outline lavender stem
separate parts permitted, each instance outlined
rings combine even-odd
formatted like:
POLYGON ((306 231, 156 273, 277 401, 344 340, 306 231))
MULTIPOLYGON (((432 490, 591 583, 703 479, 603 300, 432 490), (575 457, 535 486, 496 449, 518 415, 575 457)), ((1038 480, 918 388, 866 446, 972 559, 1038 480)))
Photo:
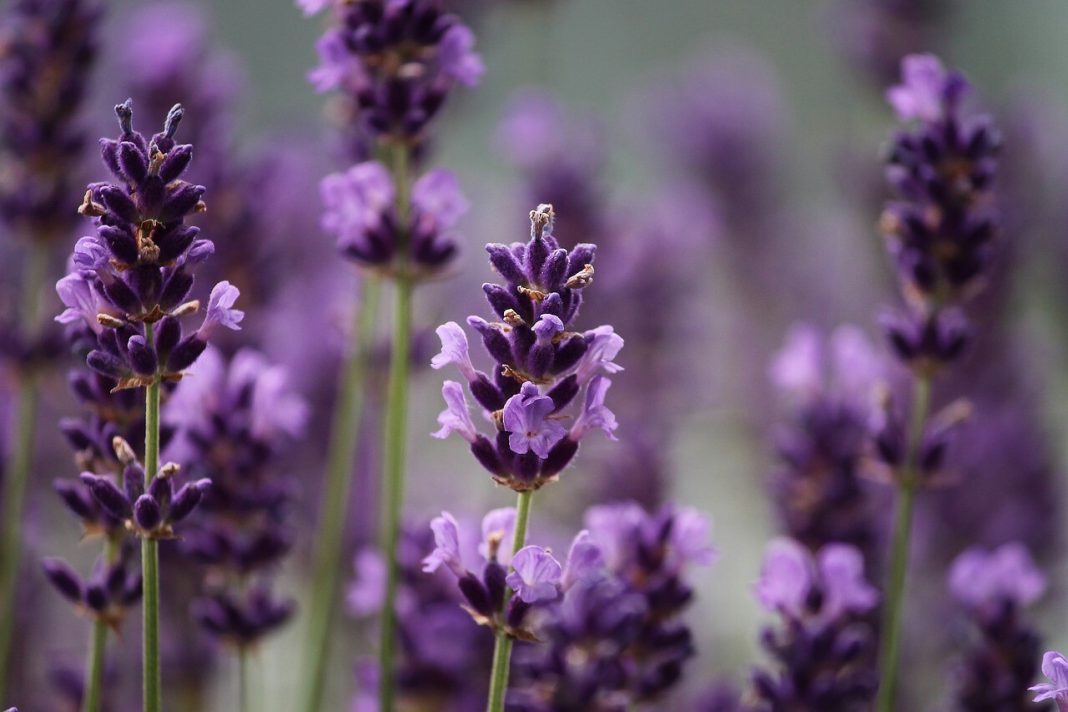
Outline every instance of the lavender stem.
POLYGON ((880 712, 893 712, 895 685, 898 665, 904 593, 907 571, 910 538, 915 496, 917 487, 916 467, 924 426, 929 412, 931 383, 929 376, 919 376, 915 382, 911 416, 908 451, 899 482, 900 494, 897 504, 895 530, 892 545, 889 578, 885 595, 885 603, 880 648, 880 680, 876 709, 880 712))
MULTIPOLYGON (((5 479, 3 498, 4 505, 2 554, 0 558, 0 700, 5 697, 10 648, 15 618, 14 609, 18 569, 21 551, 21 526, 26 487, 32 463, 37 407, 37 377, 31 370, 25 370, 20 379, 16 417, 17 433, 5 479)), ((36 326, 41 292, 47 265, 47 248, 36 241, 29 249, 21 297, 20 327, 29 330, 36 326)))
MULTIPOLYGON (((492 665, 490 689, 487 707, 487 712, 503 712, 510 668, 510 658, 514 639, 502 628, 497 631, 492 665)), ((527 528, 533 494, 532 490, 518 492, 516 522, 512 550, 513 555, 525 545, 527 528)), ((513 592, 508 588, 502 608, 507 607, 513 592)))
MULTIPOLYGON (((146 537, 142 541, 143 611, 143 704, 144 712, 160 712, 162 707, 161 694, 161 675, 159 649, 159 575, 158 540, 146 537)), ((160 379, 158 375, 147 388, 146 399, 145 453, 144 463, 149 485, 156 478, 159 468, 160 379)), ((145 322, 145 339, 151 348, 154 343, 154 328, 152 322, 145 322)))
POLYGON ((368 277, 363 285, 364 292, 352 332, 352 341, 346 359, 340 397, 332 420, 333 424, 329 449, 326 485, 324 489, 313 577, 311 615, 304 679, 306 684, 304 709, 308 712, 320 710, 325 689, 326 663, 329 657, 342 562, 342 544, 347 506, 354 465, 366 384, 367 364, 375 327, 380 286, 377 278, 368 277))
MULTIPOLYGON (((402 259, 401 267, 394 281, 395 305, 384 433, 383 506, 384 516, 381 539, 387 570, 387 580, 382 616, 379 652, 380 673, 379 698, 381 712, 393 712, 394 678, 393 663, 396 621, 395 600, 398 584, 397 548, 399 540, 401 512, 403 506, 408 395, 408 376, 410 358, 411 303, 413 284, 402 259)), ((391 168, 395 189, 396 212, 399 225, 408 225, 410 210, 410 193, 408 163, 408 145, 399 141, 391 146, 391 168)), ((398 251, 403 256, 407 250, 407 235, 402 235, 398 251)))
MULTIPOLYGON (((108 628, 105 622, 99 617, 93 621, 90 654, 87 666, 86 689, 81 708, 81 712, 98 712, 101 705, 104 666, 106 655, 106 651, 108 628)), ((108 562, 112 563, 118 560, 120 549, 118 541, 108 536, 105 547, 105 555, 108 562)))

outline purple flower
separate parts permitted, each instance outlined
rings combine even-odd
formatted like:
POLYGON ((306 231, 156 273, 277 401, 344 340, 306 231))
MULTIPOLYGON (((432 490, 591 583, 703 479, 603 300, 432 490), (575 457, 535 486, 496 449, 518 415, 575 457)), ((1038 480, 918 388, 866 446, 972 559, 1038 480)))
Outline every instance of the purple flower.
POLYGON ((296 0, 297 6, 304 12, 305 16, 312 16, 317 14, 326 8, 331 6, 333 0, 296 0))
POLYGON ((548 550, 538 546, 525 546, 512 557, 512 569, 505 581, 522 601, 529 604, 553 600, 558 597, 562 571, 561 565, 551 555, 548 550))
POLYGON ((321 223, 323 229, 337 237, 339 249, 343 249, 362 240, 367 232, 377 230, 384 220, 384 216, 394 202, 394 185, 388 169, 376 160, 355 164, 345 172, 328 175, 322 179, 320 186, 322 200, 325 210, 321 223))
POLYGON ((477 377, 477 372, 470 358, 467 337, 462 328, 455 322, 450 321, 436 328, 436 332, 441 341, 442 351, 431 360, 431 366, 435 369, 440 369, 450 364, 455 365, 467 380, 474 381, 477 377))
POLYGON ((671 566, 677 570, 693 565, 708 566, 716 560, 717 550, 710 543, 711 522, 707 516, 691 508, 678 508, 673 513, 670 541, 671 566))
POLYGON ((1049 679, 1050 683, 1041 683, 1031 687, 1030 691, 1038 693, 1034 698, 1034 702, 1049 700, 1054 700, 1060 712, 1068 712, 1068 660, 1061 654, 1055 651, 1048 651, 1043 656, 1041 669, 1043 674, 1049 679))
POLYGON ((244 311, 232 308, 240 294, 239 290, 226 280, 215 285, 210 294, 209 301, 204 320, 198 332, 199 336, 206 341, 215 329, 222 326, 232 330, 240 330, 240 323, 244 317, 244 311))
POLYGON ((765 553, 759 581, 755 587, 756 596, 763 607, 768 611, 781 612, 799 619, 803 614, 808 593, 815 575, 810 555, 805 549, 790 538, 777 538, 770 542, 765 553))
POLYGON ((577 583, 591 581, 603 572, 605 565, 605 560, 600 548, 593 540, 588 530, 582 530, 576 536, 571 544, 560 580, 561 590, 565 592, 577 583))
POLYGON ((600 428, 610 440, 616 440, 614 433, 618 426, 614 415, 604 404, 605 397, 608 389, 611 385, 611 381, 603 376, 597 376, 588 384, 584 408, 572 427, 568 436, 573 440, 581 440, 591 429, 600 428))
POLYGON ((466 571, 461 560, 459 538, 459 527, 454 517, 449 512, 442 512, 441 516, 434 518, 430 525, 434 535, 435 548, 423 561, 423 571, 428 573, 436 571, 443 565, 447 567, 459 578, 464 578, 466 571))
POLYGON ((875 607, 879 599, 878 591, 865 579, 864 561, 859 551, 854 547, 842 544, 828 544, 817 553, 817 565, 822 581, 825 598, 821 612, 827 618, 832 619, 849 614, 863 614, 875 607))
POLYGON ((441 38, 438 50, 438 61, 444 74, 454 79, 461 84, 470 87, 477 85, 485 70, 481 57, 474 50, 475 39, 474 34, 468 27, 461 25, 453 25, 441 38))
POLYGON ((357 553, 355 558, 354 567, 357 574, 356 579, 349 588, 346 600, 350 611, 355 615, 360 617, 380 613, 385 593, 387 572, 384 560, 379 552, 371 548, 364 548, 357 553))
POLYGON ((512 542, 516 521, 516 510, 512 507, 493 509, 485 515, 481 523, 482 540, 479 544, 478 551, 487 561, 494 559, 503 566, 507 567, 511 561, 512 555, 512 542))
POLYGON ((774 359, 769 371, 772 382, 778 389, 789 397, 804 401, 819 396, 833 395, 863 407, 870 400, 874 386, 885 376, 886 365, 876 348, 860 329, 852 326, 840 326, 825 342, 816 328, 808 324, 800 323, 791 327, 783 346, 774 359))
POLYGON ((962 78, 951 75, 936 56, 929 54, 914 54, 904 58, 901 63, 902 83, 887 90, 887 99, 902 120, 916 119, 927 122, 933 122, 942 118, 944 104, 949 99, 955 99, 964 93, 966 86, 962 78))
POLYGON ((949 587, 952 594, 959 602, 977 611, 999 611, 1001 606, 1007 603, 1020 607, 1030 606, 1042 596, 1046 589, 1046 578, 1038 569, 1026 548, 1017 543, 1010 543, 993 550, 974 548, 963 553, 954 561, 949 574, 949 587))
POLYGON ((97 289, 96 283, 79 272, 72 272, 59 280, 55 287, 61 301, 67 308, 59 315, 55 317, 56 321, 63 324, 72 324, 80 321, 94 332, 100 334, 102 327, 97 317, 100 312, 113 315, 113 310, 97 289))
POLYGON ((587 383, 600 371, 609 374, 619 373, 624 368, 614 363, 613 359, 618 355, 624 344, 623 339, 615 333, 611 326, 602 326, 584 333, 588 345, 587 349, 576 370, 579 383, 587 383))
POLYGON ((475 442, 478 434, 470 415, 465 393, 463 387, 455 381, 445 381, 442 388, 442 394, 447 407, 438 415, 438 422, 442 427, 431 435, 442 440, 452 433, 456 433, 471 443, 475 442))
POLYGON ((505 432, 509 433, 509 447, 517 454, 524 454, 531 451, 544 460, 548 458, 550 449, 565 436, 568 430, 556 420, 549 417, 557 408, 550 397, 541 395, 536 385, 528 382, 523 384, 520 393, 513 396, 506 402, 503 411, 503 425, 505 432))

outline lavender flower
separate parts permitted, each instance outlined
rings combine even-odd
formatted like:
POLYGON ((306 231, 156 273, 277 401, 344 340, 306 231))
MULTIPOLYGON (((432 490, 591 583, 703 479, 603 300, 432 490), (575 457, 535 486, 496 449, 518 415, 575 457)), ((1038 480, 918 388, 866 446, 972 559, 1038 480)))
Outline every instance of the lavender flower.
POLYGON ((1041 683, 1030 688, 1030 691, 1038 693, 1034 699, 1035 703, 1047 700, 1055 700, 1059 712, 1065 712, 1068 708, 1068 660, 1060 653, 1053 651, 1049 651, 1044 654, 1041 667, 1042 673, 1051 681, 1047 683, 1041 683))
POLYGON ((4 98, 0 114, 0 159, 5 167, 0 178, 0 220, 8 225, 12 235, 46 243, 67 239, 76 219, 67 206, 76 193, 78 161, 88 140, 78 120, 88 84, 87 76, 97 53, 96 35, 103 8, 94 0, 16 0, 9 5, 0 35, 0 90, 4 98))
POLYGON ((617 424, 603 402, 609 382, 602 374, 622 370, 613 360, 624 343, 609 325, 581 333, 570 330, 581 304, 583 291, 592 281, 595 246, 582 243, 570 251, 560 248, 552 233, 553 207, 544 205, 531 212, 531 240, 525 245, 487 244, 491 263, 508 285, 485 284, 483 290, 501 322, 489 322, 472 315, 467 323, 481 334, 484 347, 496 362, 493 379, 475 368, 469 356, 467 338, 461 327, 451 322, 438 329, 443 351, 431 363, 437 369, 453 363, 468 381, 472 395, 497 428, 494 440, 478 432, 469 414, 466 399, 457 384, 448 380, 443 388, 447 407, 438 418, 443 427, 435 435, 442 438, 454 431, 469 441, 474 456, 499 482, 519 491, 535 490, 557 477, 576 454, 580 440, 592 429, 600 429, 610 436, 617 424), (563 412, 585 387, 586 398, 570 430, 561 423, 563 412))
POLYGON ((127 608, 141 600, 142 582, 140 572, 129 572, 125 555, 116 562, 109 564, 98 561, 89 580, 85 581, 63 560, 50 558, 42 561, 42 568, 49 581, 58 592, 78 609, 117 631, 125 618, 127 608))
POLYGON ((952 565, 948 581, 950 592, 972 623, 976 633, 963 662, 957 671, 956 692, 957 709, 967 711, 1035 709, 1028 701, 1028 686, 1036 675, 1039 662, 1040 639, 1023 612, 1045 592, 1046 578, 1038 571, 1026 549, 1017 544, 1007 544, 995 550, 971 549, 961 554, 952 565))
POLYGON ((303 400, 289 389, 286 371, 251 349, 240 350, 227 364, 216 350, 208 349, 195 366, 191 377, 178 386, 162 417, 176 429, 176 436, 167 453, 190 463, 191 475, 212 483, 211 492, 188 527, 181 543, 181 552, 210 571, 223 572, 229 576, 209 576, 198 600, 193 603, 193 614, 210 633, 241 646, 250 646, 285 622, 292 615, 293 602, 276 598, 269 589, 269 576, 289 548, 293 537, 287 521, 294 489, 278 464, 287 443, 302 434, 308 411, 303 400), (225 583, 229 579, 245 582, 247 591, 225 583))
POLYGON ((300 2, 306 14, 313 14, 331 5, 335 15, 335 23, 318 42, 319 66, 309 74, 309 80, 320 91, 340 90, 343 100, 344 125, 358 128, 349 137, 350 154, 366 159, 372 140, 396 140, 415 150, 424 142, 427 126, 436 116, 456 85, 474 86, 483 74, 482 60, 474 50, 474 34, 456 16, 448 13, 434 0, 405 0, 401 2, 373 1, 359 3, 329 2, 300 2))
POLYGON ((858 548, 870 566, 876 558, 875 548, 881 537, 870 490, 861 478, 868 454, 870 426, 873 418, 875 388, 887 367, 863 333, 852 327, 840 327, 825 341, 811 325, 796 325, 789 333, 785 344, 769 369, 773 382, 791 408, 790 420, 776 432, 775 443, 780 463, 772 475, 771 488, 783 531, 814 553, 832 543, 848 544, 858 548))
POLYGON ((887 178, 902 199, 887 204, 880 225, 895 261, 905 297, 913 308, 883 324, 898 357, 920 372, 931 372, 960 356, 967 341, 967 330, 961 314, 953 308, 975 293, 990 267, 999 218, 991 198, 1000 138, 988 117, 963 117, 961 105, 971 88, 961 74, 948 71, 932 55, 911 55, 902 61, 903 83, 890 89, 886 95, 902 120, 914 122, 916 127, 896 134, 888 156, 887 178))
POLYGON ((453 174, 440 168, 426 173, 412 185, 410 213, 407 224, 401 224, 398 217, 394 181, 388 169, 381 163, 371 161, 357 164, 344 173, 330 174, 321 181, 321 192, 325 211, 322 218, 322 228, 336 238, 339 252, 361 265, 379 271, 408 278, 429 276, 441 271, 456 254, 458 238, 452 230, 469 207, 453 174))
POLYGON ((828 711, 869 709, 876 689, 876 676, 873 667, 874 637, 867 617, 878 601, 878 592, 865 580, 863 559, 859 551, 847 544, 828 544, 814 555, 793 539, 781 538, 769 543, 756 593, 761 605, 781 618, 781 626, 764 630, 761 642, 780 667, 777 671, 758 670, 754 675, 753 688, 760 710, 799 709, 817 709, 828 711))
POLYGON ((73 259, 73 271, 56 286, 67 310, 56 319, 64 324, 80 320, 97 335, 98 344, 85 358, 91 368, 118 381, 118 389, 147 385, 157 378, 176 382, 206 347, 211 331, 220 325, 236 329, 244 313, 232 308, 238 290, 224 281, 215 286, 203 326, 198 331, 184 337, 180 318, 199 309, 198 301, 185 302, 193 285, 193 269, 214 252, 211 241, 199 238, 199 229, 182 224, 187 215, 204 209, 204 188, 184 182, 180 177, 192 159, 192 146, 176 144, 173 137, 185 111, 178 105, 171 110, 162 132, 147 140, 133 129, 131 102, 116 106, 121 132, 117 140, 102 140, 103 159, 121 183, 91 183, 79 211, 97 221, 97 235, 80 240, 73 259), (150 340, 149 325, 158 325, 158 334, 150 340))
MULTIPOLYGON (((708 545, 708 520, 691 510, 665 508, 652 515, 633 502, 591 507, 584 518, 588 529, 574 539, 559 581, 563 597, 533 613, 534 632, 543 643, 518 648, 515 680, 509 694, 509 710, 622 709, 656 701, 679 680, 685 661, 694 654, 690 630, 679 618, 694 595, 685 578, 691 565, 711 563, 715 551, 708 545)), ((556 575, 556 568, 548 564, 546 574, 551 581, 556 575)))

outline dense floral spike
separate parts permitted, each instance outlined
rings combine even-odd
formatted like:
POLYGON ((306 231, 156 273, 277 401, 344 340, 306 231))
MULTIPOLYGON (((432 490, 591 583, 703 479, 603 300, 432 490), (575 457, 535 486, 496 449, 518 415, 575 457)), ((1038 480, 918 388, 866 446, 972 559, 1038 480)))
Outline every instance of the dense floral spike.
POLYGON ((881 536, 878 519, 874 516, 872 494, 862 478, 869 447, 869 429, 872 422, 875 386, 882 380, 887 367, 865 335, 856 328, 840 327, 826 340, 810 325, 796 325, 770 368, 771 379, 791 408, 791 419, 776 432, 775 444, 780 460, 771 480, 772 492, 783 532, 815 553, 831 543, 849 544, 861 551, 866 564, 873 565, 881 536))
POLYGON ((527 243, 486 245, 491 263, 506 284, 485 284, 482 288, 499 321, 489 322, 475 315, 467 323, 481 335, 484 347, 496 363, 492 378, 474 367, 469 354, 467 334, 453 321, 438 327, 443 349, 431 362, 436 369, 453 364, 467 380, 472 395, 496 428, 492 438, 479 433, 472 420, 462 385, 446 380, 442 390, 447 407, 439 416, 440 430, 433 435, 443 438, 454 432, 468 441, 477 460, 499 482, 519 491, 535 490, 557 477, 575 455, 582 437, 597 428, 611 437, 618 424, 603 402, 611 381, 601 374, 622 370, 613 360, 624 343, 609 325, 581 333, 571 330, 582 302, 582 291, 593 282, 595 245, 583 243, 569 251, 560 247, 552 234, 553 206, 543 205, 531 212, 531 240, 527 243), (565 412, 574 401, 580 404, 570 428, 564 426, 565 412))
POLYGON ((560 581, 561 597, 533 612, 533 631, 542 643, 518 648, 515 679, 509 694, 509 709, 560 712, 577 709, 621 710, 655 702, 680 679, 684 663, 695 653, 689 628, 679 618, 694 596, 686 576, 691 565, 711 563, 716 553, 708 544, 709 521, 692 510, 665 508, 651 514, 632 502, 593 507, 586 512, 586 528, 573 541, 560 581))
POLYGON ((887 320, 885 327, 898 358, 919 370, 928 372, 959 357, 967 340, 967 327, 961 314, 953 308, 975 294, 989 270, 1000 219, 992 196, 1000 137, 988 116, 965 116, 961 105, 971 89, 962 75, 947 70, 932 55, 912 55, 902 62, 903 83, 890 89, 887 96, 900 118, 915 125, 896 134, 887 158, 887 178, 900 197, 887 205, 880 222, 911 309, 898 317, 887 320))
POLYGON ((320 185, 325 211, 322 218, 322 229, 336 237, 339 251, 360 265, 385 273, 410 279, 430 277, 445 268, 456 254, 459 241, 453 229, 469 207, 452 172, 441 169, 429 171, 414 183, 411 189, 410 215, 407 224, 400 224, 397 213, 396 190, 394 180, 386 166, 376 161, 358 163, 346 172, 326 176, 320 185))
POLYGON ((0 35, 0 159, 5 169, 0 174, 0 221, 6 223, 13 236, 42 241, 66 240, 77 219, 68 206, 73 195, 77 195, 77 160, 88 140, 78 118, 89 82, 87 76, 97 50, 96 36, 102 8, 98 0, 14 0, 7 9, 0 35))
POLYGON ((325 0, 297 0, 308 14, 314 14, 331 5, 337 21, 318 42, 319 66, 309 74, 309 79, 319 91, 339 90, 342 96, 343 125, 357 127, 349 132, 350 153, 362 159, 369 157, 374 140, 396 141, 417 150, 425 139, 427 126, 436 116, 456 85, 474 86, 483 74, 482 60, 474 50, 474 34, 456 16, 446 12, 441 0, 367 0, 357 3, 325 0))
POLYGON ((292 613, 293 603, 276 599, 268 588, 269 577, 292 543, 288 517, 296 487, 280 470, 279 459, 285 452, 285 444, 302 435, 307 416, 306 403, 289 388, 287 372, 251 349, 241 350, 227 363, 217 350, 208 349, 194 368, 190 378, 178 385, 162 417, 176 429, 176 436, 166 455, 188 462, 191 475, 213 483, 199 512, 191 519, 180 543, 181 552, 218 575, 201 577, 209 582, 200 600, 194 604, 194 614, 209 632, 241 646, 251 645, 286 621, 292 613), (251 586, 243 592, 236 582, 251 586))
POLYGON ((963 712, 1005 712, 1016 710, 1050 709, 1050 705, 1038 706, 1031 704, 1028 690, 1038 671, 1039 663, 1040 639, 1024 615, 1025 609, 1041 597, 1047 587, 1045 577, 1038 571, 1025 548, 1017 544, 1006 544, 995 550, 972 549, 960 555, 951 568, 948 583, 951 594, 973 624, 976 635, 957 674, 955 696, 957 709, 963 712))
POLYGON ((874 668, 874 635, 867 617, 878 602, 878 593, 864 577, 865 564, 859 551, 850 545, 828 544, 813 555, 800 544, 786 537, 769 543, 755 593, 762 606, 780 617, 780 625, 764 630, 762 644, 776 662, 778 669, 771 671, 759 670, 753 676, 753 692, 758 701, 756 709, 769 711, 794 709, 817 710, 824 712, 850 712, 870 709, 875 694, 877 677, 874 668))

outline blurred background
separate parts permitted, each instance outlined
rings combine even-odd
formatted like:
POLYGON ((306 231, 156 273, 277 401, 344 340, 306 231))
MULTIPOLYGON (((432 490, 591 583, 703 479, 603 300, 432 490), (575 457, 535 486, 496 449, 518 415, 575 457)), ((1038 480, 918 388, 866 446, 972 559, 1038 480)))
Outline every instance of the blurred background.
MULTIPOLYGON (((456 94, 438 131, 429 164, 455 170, 472 207, 462 223, 464 250, 456 273, 420 289, 416 304, 420 365, 437 350, 433 326, 485 312, 479 285, 491 277, 481 245, 526 239, 527 211, 545 199, 554 203, 570 240, 599 242, 597 288, 580 318, 585 328, 611 322, 627 341, 617 386, 620 443, 596 442, 561 482, 540 493, 531 531, 562 544, 578 526, 583 506, 627 494, 650 504, 676 500, 711 515, 719 560, 697 575, 697 599, 687 614, 699 645, 679 701, 721 678, 743 685, 750 665, 762 658, 756 633, 765 619, 751 593, 766 542, 780 530, 767 485, 776 467, 775 434, 789 412, 766 372, 794 322, 807 321, 825 332, 849 322, 876 339, 879 308, 897 300, 891 268, 875 226, 885 198, 881 154, 896 123, 883 95, 906 51, 934 51, 976 85, 974 104, 994 114, 1004 134, 1006 273, 996 304, 999 376, 982 375, 946 385, 946 400, 988 381, 1010 385, 988 397, 991 412, 1028 430, 961 462, 971 522, 1006 518, 1017 497, 1040 499, 1039 512, 995 530, 957 524, 934 500, 921 514, 916 583, 905 611, 926 638, 906 664, 918 679, 940 681, 953 624, 928 625, 944 607, 944 570, 960 541, 1025 539, 1051 578, 1050 592, 1037 612, 1051 648, 1067 646, 1063 528, 1068 339, 1068 84, 1067 4, 1053 0, 1019 3, 767 0, 758 4, 701 0, 464 0, 456 9, 474 28, 487 71, 479 87, 456 94)), ((327 102, 306 80, 324 24, 283 0, 188 3, 202 15, 207 42, 176 51, 225 58, 234 75, 233 151, 247 161, 271 152, 289 154, 286 234, 272 235, 270 248, 293 259, 276 272, 281 294, 250 315, 241 335, 286 364, 315 411, 291 461, 299 482, 296 548, 277 585, 303 604, 308 540, 317 505, 333 375, 354 274, 317 227, 318 178, 342 167, 327 102), (321 357, 312 368, 292 356, 294 342, 314 342, 321 357), (305 290, 307 275, 337 288, 305 290)), ((40 422, 41 466, 30 487, 22 597, 37 598, 17 637, 15 689, 37 691, 57 663, 79 664, 86 636, 37 573, 36 560, 48 553, 91 562, 51 491, 51 479, 72 474, 53 422, 73 408, 58 376, 46 391, 40 422)), ((420 523, 444 509, 470 516, 511 503, 512 492, 494 487, 457 440, 433 440, 442 375, 421 367, 412 393, 408 517, 420 523)), ((106 37, 93 81, 91 118, 103 136, 114 134, 110 107, 129 93, 137 13, 156 3, 115 0, 107 4, 106 37)), ((264 683, 259 710, 292 710, 305 618, 303 613, 263 647, 254 663, 264 683)), ((365 623, 348 618, 342 636, 348 656, 336 656, 327 709, 344 709, 355 686, 352 663, 374 639, 365 623)), ((353 553, 375 533, 374 447, 365 448, 354 499, 349 545, 353 553)), ((227 709, 234 662, 219 655, 206 678, 205 709, 227 709)), ((122 638, 136 644, 138 623, 130 619, 122 638)), ((137 680, 119 669, 118 684, 136 690, 137 680)), ((939 709, 937 693, 915 709, 939 709)))

